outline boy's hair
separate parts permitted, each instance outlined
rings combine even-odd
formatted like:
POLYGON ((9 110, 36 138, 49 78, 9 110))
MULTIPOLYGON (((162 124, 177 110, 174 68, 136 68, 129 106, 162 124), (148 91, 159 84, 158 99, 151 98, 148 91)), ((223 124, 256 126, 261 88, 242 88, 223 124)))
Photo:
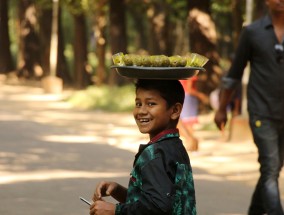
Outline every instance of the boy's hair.
POLYGON ((140 88, 147 90, 155 90, 159 92, 161 96, 161 97, 165 99, 167 103, 167 108, 169 108, 174 105, 174 104, 179 103, 183 105, 184 101, 185 93, 183 87, 179 81, 177 80, 165 80, 145 79, 138 79, 136 83, 135 82, 136 91, 140 88))

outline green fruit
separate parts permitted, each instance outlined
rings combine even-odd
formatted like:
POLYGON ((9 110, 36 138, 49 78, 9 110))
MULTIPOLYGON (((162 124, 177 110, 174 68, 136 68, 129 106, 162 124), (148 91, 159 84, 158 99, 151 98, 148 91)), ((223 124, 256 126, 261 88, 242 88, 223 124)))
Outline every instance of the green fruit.
POLYGON ((170 65, 170 62, 167 56, 163 55, 152 55, 150 58, 150 62, 151 66, 156 67, 166 67, 170 65))
POLYGON ((151 56, 141 56, 142 66, 146 67, 150 67, 151 66, 150 57, 151 56))
POLYGON ((134 60, 133 62, 134 59, 132 55, 126 54, 125 56, 124 54, 123 61, 126 66, 133 66, 134 64, 134 60))
POLYGON ((142 57, 138 55, 133 55, 133 61, 135 66, 142 66, 142 57))
POLYGON ((170 65, 172 67, 181 67, 186 65, 186 62, 183 57, 179 56, 180 55, 177 55, 169 57, 170 65))
POLYGON ((124 65, 124 61, 123 60, 124 54, 121 52, 118 53, 113 55, 112 57, 114 65, 124 66, 122 65, 124 65))

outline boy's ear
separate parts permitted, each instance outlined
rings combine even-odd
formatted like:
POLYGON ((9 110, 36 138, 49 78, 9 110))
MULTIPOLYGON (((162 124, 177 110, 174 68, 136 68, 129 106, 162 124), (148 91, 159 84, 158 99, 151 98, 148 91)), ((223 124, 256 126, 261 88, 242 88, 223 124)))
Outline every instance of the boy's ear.
POLYGON ((182 106, 183 107, 181 103, 176 103, 172 108, 172 113, 171 118, 174 120, 178 119, 180 116, 182 110, 182 106))

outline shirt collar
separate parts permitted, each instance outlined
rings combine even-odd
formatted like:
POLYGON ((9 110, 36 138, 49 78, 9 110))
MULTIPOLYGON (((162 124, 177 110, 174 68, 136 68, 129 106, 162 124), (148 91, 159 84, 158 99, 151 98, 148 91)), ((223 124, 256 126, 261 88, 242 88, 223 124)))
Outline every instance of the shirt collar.
POLYGON ((161 132, 150 140, 148 143, 149 144, 141 144, 139 147, 138 153, 135 156, 134 162, 133 165, 134 166, 138 158, 145 149, 152 144, 168 138, 180 137, 179 136, 179 130, 176 128, 172 129, 168 129, 161 132))
POLYGON ((147 144, 150 144, 161 141, 161 140, 174 137, 179 137, 179 130, 176 128, 172 129, 168 129, 161 132, 151 139, 149 143, 147 144))

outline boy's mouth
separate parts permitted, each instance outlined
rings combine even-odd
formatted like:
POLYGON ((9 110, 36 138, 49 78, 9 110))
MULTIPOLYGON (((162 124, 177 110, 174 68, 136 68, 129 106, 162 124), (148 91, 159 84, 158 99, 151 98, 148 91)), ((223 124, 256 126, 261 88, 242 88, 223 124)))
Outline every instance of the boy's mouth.
POLYGON ((150 122, 150 119, 145 118, 142 118, 138 119, 139 122, 143 124, 146 123, 150 122))

